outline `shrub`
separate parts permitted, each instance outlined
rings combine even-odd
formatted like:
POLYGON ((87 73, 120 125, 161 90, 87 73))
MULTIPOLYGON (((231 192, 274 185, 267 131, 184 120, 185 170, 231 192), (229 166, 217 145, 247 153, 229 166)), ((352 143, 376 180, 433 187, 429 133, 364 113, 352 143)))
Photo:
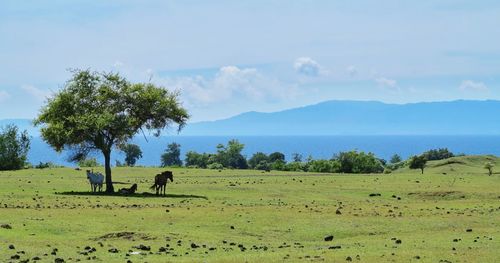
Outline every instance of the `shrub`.
POLYGON ((101 165, 98 163, 96 158, 87 158, 78 162, 78 165, 81 167, 96 167, 101 165))
POLYGON ((308 171, 310 172, 331 173, 336 173, 340 171, 340 164, 338 161, 334 160, 313 160, 308 163, 308 171))
POLYGON ((214 169, 221 170, 225 167, 221 164, 219 163, 212 163, 208 165, 207 166, 208 169, 214 169))
POLYGON ((455 155, 446 148, 441 148, 439 149, 432 149, 428 151, 427 151, 422 154, 425 159, 429 161, 436 160, 440 160, 447 159, 453 157, 455 155))
POLYGON ((379 173, 383 172, 383 166, 379 159, 377 159, 373 153, 368 153, 353 151, 347 152, 341 152, 337 155, 336 159, 340 164, 340 172, 345 173, 379 173))
POLYGON ((27 157, 28 152, 30 148, 30 139, 27 133, 27 131, 19 132, 18 127, 14 125, 9 125, 4 128, 0 134, 0 170, 15 170, 22 169, 26 165, 27 157))

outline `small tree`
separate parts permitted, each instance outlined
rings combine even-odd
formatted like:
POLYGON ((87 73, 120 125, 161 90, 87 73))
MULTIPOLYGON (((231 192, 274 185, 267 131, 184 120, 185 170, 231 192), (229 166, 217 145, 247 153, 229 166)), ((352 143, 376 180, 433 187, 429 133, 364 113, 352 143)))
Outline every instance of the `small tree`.
POLYGON ((159 136, 164 128, 178 123, 178 131, 185 125, 189 117, 186 110, 180 104, 177 93, 168 90, 150 83, 131 83, 117 73, 101 73, 88 70, 74 70, 72 77, 59 92, 49 99, 47 103, 34 123, 41 126, 41 137, 58 152, 68 148, 75 153, 70 159, 74 161, 83 160, 90 152, 100 151, 104 157, 106 188, 106 192, 114 192, 111 171, 111 154, 113 146, 125 143, 140 131, 146 129, 154 132, 154 136, 159 136))
POLYGON ((137 160, 143 157, 142 154, 142 152, 139 146, 135 144, 126 144, 120 147, 120 148, 125 154, 126 155, 125 160, 125 164, 132 167, 135 165, 137 160))
POLYGON ((231 140, 227 143, 227 147, 222 144, 217 145, 217 154, 212 158, 211 158, 210 162, 214 162, 219 163, 228 168, 243 169, 247 169, 248 165, 245 157, 241 153, 245 145, 236 140, 231 140))
POLYGON ((391 164, 395 164, 401 162, 402 160, 403 159, 399 156, 401 155, 395 154, 391 157, 390 162, 391 164))
POLYGON ((164 154, 162 154, 161 159, 161 165, 162 167, 169 166, 182 166, 182 161, 180 158, 180 154, 181 150, 180 149, 181 145, 177 143, 173 142, 173 143, 168 144, 167 148, 164 154))
POLYGON ((426 165, 427 160, 425 156, 423 155, 419 155, 421 156, 414 156, 410 158, 409 163, 409 168, 412 169, 421 169, 421 173, 423 174, 424 173, 424 169, 426 165))
POLYGON ((210 159, 212 155, 207 153, 202 153, 202 154, 192 151, 190 151, 186 153, 185 164, 186 168, 187 167, 206 168, 209 163, 209 159, 210 159))
POLYGON ((25 166, 27 159, 27 155, 30 148, 30 139, 27 133, 27 131, 19 132, 18 127, 13 125, 9 125, 4 128, 0 134, 0 170, 16 170, 21 169, 25 166))
POLYGON ((491 162, 487 162, 484 164, 484 168, 488 170, 488 175, 491 176, 493 172, 494 164, 491 162))
MULTIPOLYGON (((269 158, 266 154, 261 152, 257 152, 248 160, 248 164, 250 168, 255 169, 257 169, 257 166, 261 167, 261 168, 266 166, 268 164, 268 160, 269 158)), ((265 170, 264 168, 263 170, 265 170)))

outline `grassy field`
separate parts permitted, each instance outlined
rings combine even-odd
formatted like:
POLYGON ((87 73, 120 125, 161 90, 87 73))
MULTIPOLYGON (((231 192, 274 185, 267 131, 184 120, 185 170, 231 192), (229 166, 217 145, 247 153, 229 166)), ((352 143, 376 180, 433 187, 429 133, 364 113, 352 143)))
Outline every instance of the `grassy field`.
POLYGON ((500 161, 495 158, 469 156, 430 163, 423 176, 419 170, 402 169, 391 174, 364 175, 320 174, 226 170, 174 169, 174 183, 167 185, 167 197, 157 197, 148 189, 160 168, 117 168, 112 171, 117 188, 138 184, 138 194, 133 196, 111 196, 91 194, 84 172, 67 168, 0 172, 0 251, 0 262, 16 262, 37 257, 43 262, 53 262, 58 258, 71 262, 92 260, 106 262, 299 262, 307 261, 348 262, 500 262, 500 175, 488 176, 482 165, 489 158, 500 166, 500 161), (334 240, 324 241, 331 234, 334 240))

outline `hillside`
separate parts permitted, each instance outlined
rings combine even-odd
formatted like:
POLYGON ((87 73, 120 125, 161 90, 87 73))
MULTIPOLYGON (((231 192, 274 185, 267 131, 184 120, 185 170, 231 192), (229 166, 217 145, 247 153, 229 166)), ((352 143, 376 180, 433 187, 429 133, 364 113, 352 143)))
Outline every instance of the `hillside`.
POLYGON ((201 122, 188 125, 182 133, 184 135, 494 135, 500 133, 500 101, 460 101, 401 104, 391 104, 369 101, 328 101, 314 105, 271 113, 251 112, 241 114, 227 119, 209 122, 201 122))
MULTIPOLYGON (((493 168, 493 172, 496 176, 500 171, 500 158, 492 155, 468 155, 466 156, 459 156, 446 159, 442 160, 432 161, 427 162, 425 173, 433 174, 454 175, 472 174, 479 175, 486 175, 487 171, 484 167, 485 162, 491 162, 496 166, 493 168)), ((406 173, 410 171, 409 167, 405 167, 394 171, 396 173, 406 173)), ((420 173, 420 170, 413 170, 417 173, 420 173)))

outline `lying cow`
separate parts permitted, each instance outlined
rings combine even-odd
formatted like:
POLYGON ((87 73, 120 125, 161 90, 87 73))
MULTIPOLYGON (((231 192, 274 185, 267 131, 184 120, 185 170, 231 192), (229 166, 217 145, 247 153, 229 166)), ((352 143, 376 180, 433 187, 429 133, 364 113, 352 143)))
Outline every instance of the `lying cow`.
POLYGON ((133 184, 132 187, 128 188, 121 188, 119 191, 120 194, 134 194, 136 192, 137 188, 137 184, 133 184))

